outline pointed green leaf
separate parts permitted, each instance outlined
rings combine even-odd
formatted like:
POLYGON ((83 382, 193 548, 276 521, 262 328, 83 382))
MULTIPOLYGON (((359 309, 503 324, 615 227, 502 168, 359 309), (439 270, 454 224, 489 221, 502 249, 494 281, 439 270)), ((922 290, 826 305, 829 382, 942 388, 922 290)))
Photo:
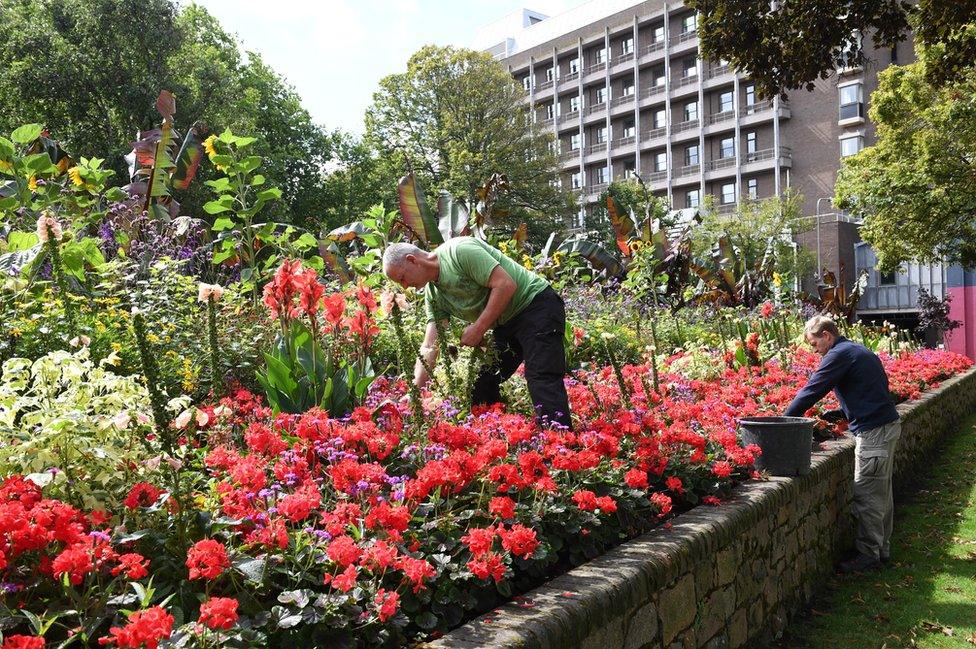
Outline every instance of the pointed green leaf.
POLYGON ((28 144, 40 137, 43 131, 43 126, 40 124, 26 124, 15 129, 11 134, 11 138, 15 144, 28 144))

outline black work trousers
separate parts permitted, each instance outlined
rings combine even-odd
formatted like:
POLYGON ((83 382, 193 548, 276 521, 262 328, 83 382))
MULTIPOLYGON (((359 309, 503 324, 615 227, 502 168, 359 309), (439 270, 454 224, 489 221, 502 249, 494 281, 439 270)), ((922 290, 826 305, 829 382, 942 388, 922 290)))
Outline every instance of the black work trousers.
POLYGON ((534 298, 530 304, 511 320, 494 328, 495 359, 483 367, 473 386, 472 404, 492 404, 501 401, 500 385, 512 375, 524 360, 529 393, 541 423, 548 421, 571 428, 571 420, 567 394, 564 383, 566 368, 564 337, 566 319, 563 299, 550 286, 534 298))

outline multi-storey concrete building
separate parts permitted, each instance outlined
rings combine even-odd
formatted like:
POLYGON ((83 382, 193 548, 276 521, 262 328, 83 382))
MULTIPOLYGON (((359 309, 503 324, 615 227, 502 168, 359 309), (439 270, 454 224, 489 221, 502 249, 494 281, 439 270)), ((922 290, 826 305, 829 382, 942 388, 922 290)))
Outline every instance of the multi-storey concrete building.
MULTIPOLYGON (((867 119, 867 99, 877 84, 877 72, 893 62, 908 62, 914 55, 910 41, 890 50, 876 50, 865 36, 871 62, 863 67, 840 70, 829 79, 817 81, 813 91, 796 90, 785 98, 759 99, 748 74, 731 69, 727 63, 699 58, 696 14, 681 3, 664 0, 595 0, 552 18, 525 9, 481 30, 474 45, 493 53, 524 86, 537 123, 553 131, 561 164, 561 183, 580 191, 586 206, 592 205, 609 183, 637 170, 656 196, 666 197, 674 209, 695 207, 710 193, 720 211, 732 212, 740 201, 779 196, 789 187, 803 194, 804 215, 814 227, 799 242, 818 256, 820 266, 852 280, 857 227, 850 219, 832 214, 830 199, 841 158, 874 142, 874 128, 867 119)), ((588 206, 578 217, 585 222, 588 206)))

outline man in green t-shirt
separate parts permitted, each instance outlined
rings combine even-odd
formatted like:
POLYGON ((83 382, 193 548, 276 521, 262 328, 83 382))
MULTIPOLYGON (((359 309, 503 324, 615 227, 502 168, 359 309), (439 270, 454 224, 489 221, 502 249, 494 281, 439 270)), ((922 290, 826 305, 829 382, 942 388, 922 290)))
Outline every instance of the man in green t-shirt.
MULTIPOLYGON (((459 341, 465 346, 479 347, 488 329, 494 328, 495 361, 483 368, 473 385, 472 404, 492 404, 500 401, 500 384, 511 376, 523 361, 530 395, 540 418, 569 427, 572 422, 563 378, 567 374, 564 348, 565 308, 562 300, 545 279, 521 266, 498 250, 473 237, 459 237, 448 240, 431 253, 407 243, 391 244, 384 253, 383 268, 387 277, 405 287, 424 289, 427 324, 425 339, 420 351, 428 366, 433 367, 438 355, 436 322, 454 316, 468 323, 459 341)), ((415 366, 414 381, 420 388, 430 380, 419 358, 415 366)))

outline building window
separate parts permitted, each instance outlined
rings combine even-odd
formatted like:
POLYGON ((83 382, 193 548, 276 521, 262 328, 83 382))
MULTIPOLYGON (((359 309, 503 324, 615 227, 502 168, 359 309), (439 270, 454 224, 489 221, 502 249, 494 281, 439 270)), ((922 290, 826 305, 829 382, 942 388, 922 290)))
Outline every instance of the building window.
POLYGON ((745 85, 745 103, 751 114, 752 108, 756 102, 755 86, 753 84, 745 85))
POLYGON ((693 101, 685 104, 684 109, 684 121, 693 121, 698 120, 698 105, 697 101, 693 101))
POLYGON ((754 200, 758 198, 758 180, 755 178, 751 178, 747 180, 747 192, 749 199, 754 200))
POLYGON ((667 156, 666 152, 660 152, 654 155, 654 172, 661 172, 666 171, 667 167, 667 156))
POLYGON ((605 103, 607 99, 607 90, 604 86, 604 88, 597 88, 595 92, 595 99, 594 104, 597 105, 605 103))
POLYGON ((685 78, 693 78, 697 76, 697 61, 693 58, 685 59, 683 63, 683 67, 682 76, 685 78))
POLYGON ((578 73, 579 69, 579 58, 574 58, 569 61, 569 74, 578 73))
POLYGON ((695 189, 693 190, 688 190, 685 196, 685 208, 697 208, 700 204, 700 189, 695 189))
POLYGON ((604 63, 606 59, 606 53, 605 48, 600 48, 594 51, 594 64, 597 65, 604 63))
POLYGON ((665 109, 660 109, 655 112, 653 122, 654 128, 664 128, 666 124, 666 113, 665 109))
POLYGON ((896 274, 893 270, 889 272, 879 272, 879 285, 896 285, 896 274))
POLYGON ((840 139, 840 153, 841 157, 847 157, 857 154, 863 147, 863 136, 859 135, 845 137, 840 139))
POLYGON ((579 96, 574 96, 570 98, 570 112, 578 112, 580 108, 579 96))
POLYGON ((621 43, 621 55, 625 55, 633 53, 634 45, 634 41, 633 37, 625 38, 621 43))
POLYGON ((663 42, 665 33, 663 25, 654 28, 652 32, 652 43, 658 43, 663 42))
POLYGON ((898 56, 897 45, 891 48, 890 53, 890 64, 898 64, 898 56))
POLYGON ((596 181, 598 184, 607 183, 609 182, 609 167, 604 166, 596 169, 596 181))
POLYGON ((596 129, 595 134, 595 143, 602 143, 606 142, 607 138, 607 128, 604 126, 596 129))
POLYGON ((635 91, 635 87, 632 82, 622 86, 621 91, 621 96, 624 97, 633 96, 635 91))
POLYGON ((574 172, 571 177, 571 185, 572 189, 580 189, 582 186, 582 176, 580 172, 574 172))
POLYGON ((735 153, 734 148, 735 146, 734 141, 734 137, 729 137, 727 138, 723 138, 720 143, 720 158, 724 159, 734 157, 735 153))
POLYGON ((686 33, 695 32, 697 25, 696 14, 691 14, 682 18, 681 29, 682 33, 686 33))
POLYGON ((554 104, 551 103, 546 105, 546 119, 553 119, 555 114, 554 104))
POLYGON ((720 93, 719 98, 719 112, 728 112, 733 110, 733 92, 731 91, 720 93))
POLYGON ((662 70, 655 74, 653 85, 656 87, 663 87, 666 83, 666 78, 664 74, 663 70, 662 70))
POLYGON ((839 120, 863 117, 862 86, 861 82, 839 87, 839 120))
POLYGON ((625 161, 623 168, 623 176, 628 179, 634 176, 636 169, 636 165, 634 161, 625 161))
POLYGON ((554 79, 554 68, 552 67, 548 67, 550 68, 547 68, 545 74, 547 83, 548 82, 552 82, 554 79))
POLYGON ((531 77, 529 76, 525 76, 527 77, 522 78, 522 84, 524 89, 528 91, 531 90, 532 83, 531 81, 531 77))
POLYGON ((620 130, 620 137, 623 138, 634 137, 636 133, 635 123, 631 120, 622 124, 620 130))
POLYGON ((747 154, 752 154, 756 153, 757 149, 757 133, 753 131, 746 134, 746 138, 747 142, 746 151, 747 154))
POLYGON ((570 140, 570 151, 576 151, 581 148, 581 137, 578 133, 576 134, 572 134, 570 140))
POLYGON ((726 205, 735 203, 735 195, 736 191, 734 182, 723 184, 721 188, 721 204, 726 205))
POLYGON ((685 150, 685 166, 697 165, 700 163, 699 150, 698 145, 689 145, 685 150))

